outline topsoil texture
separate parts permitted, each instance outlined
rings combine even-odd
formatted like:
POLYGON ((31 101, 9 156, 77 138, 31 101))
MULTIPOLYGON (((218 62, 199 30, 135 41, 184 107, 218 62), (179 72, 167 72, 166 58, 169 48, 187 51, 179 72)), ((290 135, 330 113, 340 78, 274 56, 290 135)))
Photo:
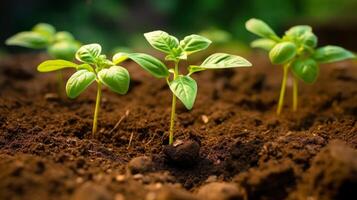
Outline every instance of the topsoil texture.
MULTIPOLYGON (((54 73, 43 74, 36 72, 36 65, 47 56, 34 54, 13 56, 1 61, 0 74, 0 199, 80 199, 107 200, 202 199, 206 200, 215 199, 269 199, 273 200, 286 199, 294 200, 301 199, 356 199, 357 177, 357 86, 357 63, 350 61, 321 66, 318 81, 312 85, 300 84, 299 110, 293 114, 291 110, 291 85, 289 81, 285 105, 281 117, 275 114, 282 72, 281 67, 270 65, 265 55, 255 54, 249 57, 255 67, 218 71, 206 71, 193 75, 198 83, 199 90, 194 108, 189 112, 179 102, 175 136, 176 147, 167 147, 171 98, 171 94, 165 81, 156 79, 131 62, 122 63, 131 73, 131 86, 127 95, 121 96, 104 89, 99 121, 99 139, 91 138, 92 117, 96 93, 95 84, 74 100, 61 100, 55 96, 56 81, 54 73), (175 154, 180 150, 185 150, 176 162, 167 159, 167 155, 175 154), (194 151, 199 151, 198 157, 194 151)), ((69 77, 70 69, 64 77, 69 77)))

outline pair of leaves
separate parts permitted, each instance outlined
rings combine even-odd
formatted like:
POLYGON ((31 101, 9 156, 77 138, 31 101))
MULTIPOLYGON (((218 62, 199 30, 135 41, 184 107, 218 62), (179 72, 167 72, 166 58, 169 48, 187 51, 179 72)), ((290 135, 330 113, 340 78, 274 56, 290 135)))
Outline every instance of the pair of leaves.
POLYGON ((166 60, 172 60, 187 59, 187 56, 194 53, 205 49, 211 44, 210 40, 202 36, 193 34, 185 37, 184 39, 180 41, 175 37, 163 31, 158 30, 158 31, 149 32, 144 34, 145 37, 152 47, 167 54, 166 60))
POLYGON ((67 82, 66 87, 66 93, 69 98, 75 98, 79 95, 91 84, 98 78, 98 81, 102 83, 113 91, 119 94, 126 94, 129 88, 130 81, 130 77, 128 71, 124 68, 120 66, 111 66, 113 67, 103 69, 99 71, 97 75, 92 71, 88 71, 87 69, 81 69, 76 72, 71 76, 67 82))
MULTIPOLYGON (((247 67, 251 66, 251 63, 245 59, 239 56, 222 53, 215 53, 210 56, 199 66, 194 65, 190 66, 190 73, 195 73, 193 72, 209 69, 220 69, 238 67, 247 67)), ((165 78, 169 76, 169 71, 164 63, 152 56, 146 54, 140 53, 133 53, 125 55, 130 58, 145 70, 147 71, 155 77, 160 78, 165 78)))

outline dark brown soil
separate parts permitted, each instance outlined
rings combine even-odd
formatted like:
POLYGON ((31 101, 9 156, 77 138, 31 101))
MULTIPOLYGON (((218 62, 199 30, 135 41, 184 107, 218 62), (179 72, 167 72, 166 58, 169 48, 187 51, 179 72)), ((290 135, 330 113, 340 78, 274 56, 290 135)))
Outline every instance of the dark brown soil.
POLYGON ((0 62, 0 199, 96 199, 134 200, 169 199, 210 199, 199 192, 202 186, 207 186, 200 191, 212 191, 214 197, 225 199, 272 199, 357 199, 357 178, 357 63, 351 60, 330 65, 322 65, 318 82, 313 85, 300 84, 300 108, 295 114, 291 110, 291 90, 287 91, 286 105, 281 116, 276 116, 275 112, 282 72, 280 67, 270 65, 265 55, 256 54, 247 57, 255 64, 253 68, 218 71, 207 71, 194 75, 199 87, 198 97, 193 110, 189 112, 179 103, 175 138, 184 142, 178 148, 189 148, 177 157, 179 163, 167 159, 169 155, 178 153, 177 148, 167 147, 171 98, 171 94, 164 80, 156 80, 133 63, 128 62, 123 64, 131 73, 131 88, 126 96, 116 95, 105 88, 99 120, 99 139, 91 139, 91 126, 96 90, 95 86, 91 87, 76 100, 61 100, 55 96, 56 87, 54 74, 40 74, 34 69, 40 61, 47 58, 43 55, 32 54, 6 58, 0 62), (133 167, 126 167, 130 160, 139 156, 146 156, 144 160, 133 161, 136 172, 131 174, 133 167), (195 151, 200 147, 198 157, 189 153, 195 151))

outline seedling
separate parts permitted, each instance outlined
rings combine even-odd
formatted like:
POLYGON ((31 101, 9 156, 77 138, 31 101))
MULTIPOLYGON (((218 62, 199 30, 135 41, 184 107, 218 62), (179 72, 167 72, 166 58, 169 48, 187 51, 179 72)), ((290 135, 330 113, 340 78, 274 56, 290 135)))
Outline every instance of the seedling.
MULTIPOLYGON (((6 40, 6 44, 9 45, 25 47, 35 49, 47 49, 48 54, 55 59, 73 60, 75 53, 80 46, 79 42, 75 40, 71 33, 64 31, 56 32, 56 29, 52 25, 44 23, 39 23, 33 27, 31 31, 27 31, 18 33, 11 37, 6 40)), ((59 69, 57 72, 58 94, 61 94, 63 87, 62 73, 59 69)))
POLYGON ((280 37, 264 22, 258 19, 251 19, 246 22, 246 29, 263 38, 255 40, 251 44, 251 46, 263 49, 269 51, 269 56, 271 63, 276 64, 283 65, 283 76, 277 112, 278 116, 281 113, 283 105, 288 73, 290 69, 293 75, 293 111, 296 111, 298 107, 298 79, 308 84, 313 84, 317 79, 319 72, 319 63, 329 63, 348 59, 355 58, 355 55, 342 47, 330 45, 318 48, 317 47, 318 40, 311 27, 306 25, 300 25, 291 27, 290 29, 286 31, 284 36, 280 37))
POLYGON ((155 31, 143 34, 152 47, 166 54, 165 61, 173 61, 173 66, 169 67, 167 66, 159 60, 149 55, 141 53, 137 53, 127 54, 127 56, 155 77, 158 78, 165 78, 169 87, 173 94, 172 97, 172 105, 170 125, 169 136, 169 144, 173 144, 174 122, 175 122, 176 98, 178 98, 188 110, 192 109, 196 98, 197 90, 197 83, 191 76, 193 73, 210 69, 220 69, 238 67, 250 67, 251 63, 245 59, 239 56, 222 53, 216 53, 210 56, 200 65, 190 65, 188 68, 188 74, 184 75, 180 73, 179 66, 179 62, 182 60, 187 60, 188 55, 204 50, 211 44, 210 40, 199 35, 191 35, 187 36, 182 40, 180 41, 175 37, 163 31, 155 31), (170 77, 170 73, 174 75, 170 77))
POLYGON ((76 59, 83 64, 78 64, 64 60, 48 60, 41 63, 37 69, 41 72, 48 72, 60 70, 66 68, 73 68, 77 70, 68 80, 66 86, 66 93, 68 97, 72 99, 78 96, 90 85, 95 81, 97 84, 97 94, 93 122, 92 134, 95 138, 97 130, 97 122, 100 106, 101 98, 102 84, 106 86, 112 91, 122 95, 126 94, 129 88, 130 78, 128 71, 123 67, 117 65, 127 58, 118 58, 114 56, 112 61, 108 60, 105 55, 101 54, 102 47, 98 44, 89 44, 81 47, 78 50, 75 54, 76 59))

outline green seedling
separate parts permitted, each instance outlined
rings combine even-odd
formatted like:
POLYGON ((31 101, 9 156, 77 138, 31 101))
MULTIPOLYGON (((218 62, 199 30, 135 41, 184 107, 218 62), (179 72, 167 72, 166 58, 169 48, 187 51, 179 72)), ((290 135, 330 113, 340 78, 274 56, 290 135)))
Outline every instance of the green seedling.
POLYGON ((317 79, 319 72, 319 63, 329 63, 348 59, 355 58, 355 55, 342 47, 330 45, 318 48, 317 47, 318 40, 311 27, 306 25, 300 25, 291 27, 290 29, 286 31, 284 36, 280 37, 264 22, 258 19, 251 19, 246 22, 246 29, 251 32, 261 37, 262 38, 256 40, 251 43, 252 47, 260 48, 269 51, 269 56, 271 63, 276 64, 283 65, 283 77, 277 111, 278 116, 281 113, 283 105, 288 73, 290 69, 293 75, 293 111, 296 111, 298 107, 298 79, 308 84, 313 84, 317 79))
POLYGON ((220 69, 238 67, 247 67, 251 66, 251 63, 245 59, 239 56, 222 53, 216 53, 205 59, 201 65, 190 65, 188 68, 188 74, 185 75, 180 73, 179 66, 179 62, 182 60, 187 60, 188 55, 204 50, 211 44, 210 40, 199 35, 191 35, 187 36, 182 40, 180 41, 175 37, 163 31, 155 31, 143 34, 152 47, 166 54, 165 60, 173 62, 173 66, 169 67, 159 60, 149 55, 141 53, 137 53, 127 54, 127 56, 156 78, 162 78, 166 79, 168 85, 173 94, 172 97, 172 105, 170 125, 169 136, 169 144, 173 144, 174 122, 175 122, 176 98, 178 98, 188 110, 192 109, 196 98, 197 90, 197 83, 191 76, 193 73, 211 69, 220 69))
POLYGON ((93 123, 92 133, 93 137, 96 137, 98 116, 100 107, 102 86, 103 85, 107 86, 112 91, 122 95, 126 94, 129 88, 130 78, 128 71, 125 68, 118 65, 127 58, 117 58, 118 54, 114 56, 112 61, 107 59, 106 56, 101 54, 102 47, 98 44, 88 44, 79 48, 75 54, 76 59, 83 64, 78 64, 65 60, 48 60, 41 63, 37 69, 41 72, 48 72, 60 70, 66 68, 73 68, 77 70, 68 80, 66 86, 66 93, 68 97, 72 99, 78 96, 90 85, 95 81, 97 84, 97 92, 93 123))
MULTIPOLYGON (((71 33, 64 31, 56 32, 56 29, 52 25, 44 23, 39 23, 33 27, 30 31, 26 31, 18 33, 11 37, 6 40, 7 45, 19 46, 34 49, 47 49, 47 52, 53 59, 73 60, 76 52, 80 46, 79 42, 75 40, 71 33)), ((62 72, 57 70, 58 94, 62 94, 63 84, 62 72)))

